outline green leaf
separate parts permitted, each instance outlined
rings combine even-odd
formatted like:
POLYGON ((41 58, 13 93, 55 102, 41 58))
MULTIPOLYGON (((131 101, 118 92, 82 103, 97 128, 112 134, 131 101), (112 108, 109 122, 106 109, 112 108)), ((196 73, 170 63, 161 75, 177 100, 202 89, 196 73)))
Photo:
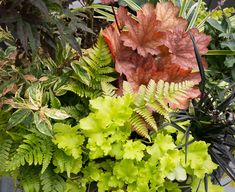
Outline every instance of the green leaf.
POLYGON ((58 174, 57 174, 53 171, 51 167, 47 167, 49 168, 41 175, 40 176, 41 183, 42 187, 42 191, 45 192, 64 192, 65 190, 65 182, 63 178, 58 174))
POLYGON ((117 162, 114 167, 113 170, 113 174, 118 178, 116 179, 122 180, 126 183, 129 184, 133 183, 135 181, 138 174, 138 166, 135 165, 134 161, 126 159, 127 160, 122 160, 121 162, 117 162))
POLYGON ((53 170, 57 173, 61 173, 66 172, 68 177, 70 177, 71 173, 77 174, 81 169, 82 167, 82 158, 75 159, 71 156, 66 155, 62 150, 56 150, 54 154, 53 161, 52 161, 54 166, 57 167, 53 170))
POLYGON ((141 161, 144 156, 144 152, 142 151, 144 151, 146 146, 145 145, 141 143, 141 141, 137 140, 139 141, 132 141, 130 140, 126 142, 123 146, 124 150, 123 159, 130 159, 134 160, 136 159, 137 161, 141 161))
POLYGON ((80 147, 83 144, 84 140, 84 136, 78 134, 77 131, 77 127, 72 127, 68 125, 60 123, 57 123, 53 125, 54 134, 54 138, 56 138, 52 141, 56 144, 57 144, 59 149, 63 149, 67 155, 73 156, 75 159, 79 159, 81 156, 82 151, 80 147))
POLYGON ((44 15, 45 16, 49 17, 49 12, 47 7, 45 3, 41 0, 29 0, 29 2, 39 9, 44 15))
POLYGON ((71 65, 76 74, 77 76, 78 74, 78 76, 82 82, 89 86, 90 85, 91 77, 87 71, 81 66, 80 66, 79 62, 75 61, 71 63, 71 65))
POLYGON ((136 1, 130 0, 124 0, 122 1, 126 2, 129 7, 134 11, 142 10, 141 9, 141 7, 134 2, 136 1))
POLYGON ((59 99, 55 96, 53 92, 50 90, 49 94, 50 92, 50 106, 53 108, 59 109, 61 107, 61 103, 59 99))
POLYGON ((231 68, 234 66, 235 62, 235 57, 232 56, 228 57, 230 56, 226 57, 224 64, 226 67, 231 68))
POLYGON ((43 98, 43 89, 41 85, 42 84, 36 83, 32 85, 28 88, 29 99, 31 103, 35 106, 42 106, 43 98))
POLYGON ((41 112, 35 112, 34 115, 34 122, 36 126, 36 127, 42 134, 47 135, 52 137, 52 126, 49 120, 50 119, 48 119, 41 114, 39 113, 41 112))
POLYGON ((62 120, 66 119, 70 117, 71 116, 64 111, 59 109, 47 108, 43 108, 42 111, 46 116, 51 118, 54 119, 58 120, 62 120))
POLYGON ((204 55, 235 55, 235 50, 208 50, 208 52, 204 55))
POLYGON ((210 24, 210 25, 219 31, 223 33, 225 32, 221 25, 217 20, 210 18, 206 21, 210 24))
POLYGON ((24 121, 27 117, 29 117, 32 112, 30 109, 19 109, 17 110, 12 114, 10 119, 9 120, 8 125, 9 123, 9 127, 13 127, 19 124, 24 121))
POLYGON ((216 164, 212 162, 210 155, 208 153, 208 145, 203 141, 195 141, 195 142, 189 145, 188 148, 188 158, 186 166, 188 166, 193 170, 194 174, 195 175, 199 178, 204 178, 205 173, 209 173, 208 174, 212 173, 213 170, 217 168, 217 166, 216 164))
POLYGON ((193 27, 194 27, 197 19, 200 12, 200 8, 202 4, 203 1, 202 0, 198 0, 197 2, 197 6, 191 19, 187 28, 187 31, 193 27))
POLYGON ((174 181, 176 179, 178 181, 185 181, 187 178, 187 174, 184 168, 180 165, 178 165, 174 170, 174 171, 168 174, 167 177, 169 179, 172 181, 174 181))
POLYGON ((228 48, 232 51, 234 51, 235 49, 235 40, 227 40, 229 41, 222 42, 221 45, 222 48, 228 48))

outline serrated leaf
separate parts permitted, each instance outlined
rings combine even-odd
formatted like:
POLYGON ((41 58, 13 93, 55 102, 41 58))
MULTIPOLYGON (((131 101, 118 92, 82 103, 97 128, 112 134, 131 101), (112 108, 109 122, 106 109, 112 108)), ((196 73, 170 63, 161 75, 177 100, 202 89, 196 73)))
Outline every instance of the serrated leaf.
POLYGON ((232 57, 227 56, 224 63, 226 67, 231 68, 232 68, 235 63, 235 57, 231 56, 232 57))
POLYGON ((18 109, 18 110, 14 112, 11 116, 11 118, 10 118, 8 123, 10 127, 13 127, 19 124, 25 120, 32 112, 30 109, 18 109))

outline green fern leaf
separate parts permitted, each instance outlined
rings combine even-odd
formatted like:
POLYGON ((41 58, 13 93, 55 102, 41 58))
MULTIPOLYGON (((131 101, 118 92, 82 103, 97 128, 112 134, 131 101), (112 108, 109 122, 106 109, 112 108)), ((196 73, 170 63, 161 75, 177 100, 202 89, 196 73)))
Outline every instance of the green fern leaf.
POLYGON ((124 81, 123 84, 123 93, 126 94, 134 94, 134 92, 131 86, 128 82, 124 81))
POLYGON ((146 123, 147 121, 148 125, 152 126, 150 127, 157 131, 157 126, 154 118, 151 111, 146 108, 137 108, 133 110, 140 115, 145 121, 146 123))
POLYGON ((148 139, 151 140, 149 135, 148 133, 148 129, 145 122, 141 116, 136 113, 133 113, 129 121, 132 126, 133 131, 137 132, 138 135, 139 133, 139 135, 148 139))
POLYGON ((160 80, 157 84, 157 90, 155 95, 156 99, 157 100, 161 102, 162 107, 164 107, 167 111, 168 105, 167 107, 168 103, 173 103, 177 105, 181 105, 179 104, 183 102, 189 98, 190 98, 191 91, 190 91, 195 85, 196 84, 192 81, 185 81, 178 83, 173 83, 175 82, 170 83, 160 80))
POLYGON ((0 110, 0 129, 1 131, 6 129, 7 127, 8 121, 10 117, 10 113, 5 112, 2 110, 0 110))
POLYGON ((42 174, 40 178, 43 192, 64 192, 65 190, 65 181, 49 167, 48 167, 44 173, 42 174))
POLYGON ((103 95, 113 97, 117 96, 116 95, 116 90, 118 89, 111 84, 106 82, 102 82, 101 85, 103 93, 103 95))
POLYGON ((16 149, 16 153, 13 156, 7 163, 7 170, 14 170, 19 167, 23 166, 27 163, 30 165, 34 164, 35 165, 42 165, 42 173, 47 168, 50 162, 52 157, 53 145, 47 137, 41 137, 35 134, 28 134, 30 135, 25 135, 24 138, 23 143, 16 149))
POLYGON ((11 148, 12 142, 12 140, 6 139, 4 140, 0 143, 0 172, 4 172, 6 168, 6 163, 9 157, 9 153, 11 148))
POLYGON ((20 182, 24 190, 24 192, 40 192, 40 178, 38 176, 39 170, 40 172, 40 167, 30 166, 25 166, 21 168, 20 173, 21 173, 20 178, 20 182))
POLYGON ((154 80, 150 80, 148 85, 147 86, 146 94, 145 99, 149 102, 151 103, 155 101, 155 96, 157 88, 157 86, 154 80))
POLYGON ((84 97, 95 98, 101 95, 101 92, 99 90, 95 90, 92 88, 87 87, 84 85, 79 83, 73 82, 69 84, 62 87, 62 89, 73 92, 74 93, 80 96, 80 97, 84 97))
POLYGON ((77 174, 81 169, 82 165, 82 158, 75 159, 71 156, 66 155, 62 150, 56 150, 53 157, 53 164, 56 168, 53 170, 57 173, 61 173, 66 172, 69 178, 71 173, 77 174))
POLYGON ((98 38, 96 45, 92 48, 87 50, 87 54, 85 54, 77 61, 72 61, 71 65, 74 71, 73 79, 77 81, 68 82, 62 89, 73 92, 81 97, 96 98, 102 94, 102 88, 101 83, 104 82, 109 83, 115 80, 114 73, 115 72, 110 51, 103 37, 100 35, 98 38))
POLYGON ((146 92, 146 87, 144 86, 140 86, 137 96, 135 98, 134 103, 137 107, 141 107, 145 106, 146 102, 145 100, 146 92))

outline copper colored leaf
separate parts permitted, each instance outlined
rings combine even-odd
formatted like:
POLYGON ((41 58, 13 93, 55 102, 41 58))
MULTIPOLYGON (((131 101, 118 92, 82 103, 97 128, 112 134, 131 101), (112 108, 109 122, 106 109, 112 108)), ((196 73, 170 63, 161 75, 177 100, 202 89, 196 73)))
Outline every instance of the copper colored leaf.
MULTIPOLYGON (((200 74, 191 71, 199 69, 196 59, 192 42, 190 38, 189 32, 194 36, 200 55, 207 53, 207 47, 210 41, 210 37, 200 32, 196 29, 192 29, 188 32, 186 32, 187 22, 184 18, 178 17, 179 9, 170 2, 165 3, 159 3, 155 6, 150 4, 145 4, 141 10, 137 11, 136 19, 132 18, 123 7, 119 8, 117 16, 119 25, 121 26, 121 31, 119 32, 115 23, 103 30, 102 34, 105 38, 113 55, 116 71, 122 75, 119 79, 119 86, 122 87, 121 83, 125 77, 132 87, 134 91, 138 91, 140 85, 147 85, 151 79, 157 82, 161 80, 171 83, 172 82, 177 83, 189 80, 193 82, 197 86, 201 80, 200 74)), ((186 108, 190 100, 199 96, 200 92, 198 88, 192 86, 188 93, 176 103, 169 103, 170 106, 174 108, 186 108)), ((204 67, 207 66, 204 59, 204 67)))
POLYGON ((125 23, 128 29, 128 31, 123 31, 121 34, 121 39, 124 43, 123 42, 124 46, 130 47, 134 50, 138 49, 137 50, 138 54, 143 55, 141 56, 147 57, 149 53, 156 55, 160 53, 159 48, 162 45, 161 40, 164 36, 164 33, 162 33, 158 31, 158 27, 160 24, 160 22, 156 20, 156 16, 154 12, 154 8, 153 5, 147 4, 142 8, 142 10, 137 12, 137 17, 138 21, 135 20, 129 16, 126 17, 125 23))
POLYGON ((17 90, 17 85, 15 84, 11 84, 9 85, 3 89, 2 93, 0 93, 0 97, 4 96, 9 93, 15 93, 17 90))
POLYGON ((120 37, 118 33, 117 29, 116 29, 114 24, 111 25, 102 31, 102 35, 104 36, 105 40, 109 47, 113 57, 115 59, 121 45, 120 37))
POLYGON ((178 7, 174 6, 175 5, 171 2, 168 2, 164 3, 157 3, 155 10, 156 14, 156 19, 159 21, 161 21, 161 25, 160 25, 158 30, 163 31, 172 31, 170 32, 177 31, 185 31, 185 30, 187 26, 187 22, 184 18, 180 17, 178 17, 179 9, 178 7))
MULTIPOLYGON (((188 33, 184 32, 177 32, 171 33, 173 32, 167 32, 166 38, 164 44, 165 46, 169 48, 169 53, 165 55, 165 60, 168 60, 168 64, 170 61, 170 63, 179 65, 183 68, 188 69, 197 69, 198 65, 196 59, 192 42, 188 33)), ((191 32, 194 35, 195 39, 199 52, 201 55, 207 52, 207 47, 210 41, 210 37, 202 33, 201 33, 196 29, 192 29, 191 32)))
POLYGON ((35 76, 31 75, 24 75, 24 79, 28 81, 34 82, 38 80, 37 79, 35 76))

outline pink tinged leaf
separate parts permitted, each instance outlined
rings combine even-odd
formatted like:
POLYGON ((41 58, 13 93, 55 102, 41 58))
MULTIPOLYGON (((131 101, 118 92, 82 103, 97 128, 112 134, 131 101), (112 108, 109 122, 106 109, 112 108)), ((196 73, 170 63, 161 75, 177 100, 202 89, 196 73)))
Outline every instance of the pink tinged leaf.
POLYGON ((113 4, 114 4, 114 0, 101 0, 101 3, 104 4, 108 5, 113 4))
POLYGON ((115 59, 118 52, 119 48, 121 45, 120 36, 117 29, 115 28, 115 24, 113 24, 111 25, 102 31, 102 34, 105 39, 105 40, 108 45, 113 57, 113 59, 115 59))
POLYGON ((160 25, 158 30, 161 31, 172 31, 170 32, 177 31, 185 31, 186 28, 188 23, 184 18, 180 17, 178 17, 179 9, 178 7, 174 6, 175 5, 171 2, 167 2, 165 3, 157 3, 155 10, 156 15, 156 19, 159 21, 161 21, 161 25, 160 25))
MULTIPOLYGON (((173 64, 177 64, 186 69, 198 69, 198 66, 194 51, 192 42, 188 33, 184 32, 167 32, 167 35, 165 41, 163 42, 165 46, 169 48, 169 52, 168 56, 166 53, 166 58, 163 58, 169 61, 173 64)), ((198 30, 192 30, 192 32, 195 36, 197 46, 198 44, 198 49, 201 55, 207 52, 207 47, 210 41, 210 37, 202 33, 199 33, 198 30)))
POLYGON ((144 6, 142 10, 137 12, 137 17, 138 21, 137 21, 130 17, 131 16, 126 17, 125 23, 128 29, 128 31, 123 31, 121 34, 121 40, 123 41, 123 45, 129 47, 130 47, 134 50, 137 50, 138 54, 142 55, 143 57, 147 57, 149 53, 153 55, 156 55, 160 53, 158 47, 162 45, 161 40, 164 36, 164 33, 158 31, 158 27, 160 23, 160 22, 156 20, 156 16, 154 12, 154 8, 152 5, 148 4, 144 6))

